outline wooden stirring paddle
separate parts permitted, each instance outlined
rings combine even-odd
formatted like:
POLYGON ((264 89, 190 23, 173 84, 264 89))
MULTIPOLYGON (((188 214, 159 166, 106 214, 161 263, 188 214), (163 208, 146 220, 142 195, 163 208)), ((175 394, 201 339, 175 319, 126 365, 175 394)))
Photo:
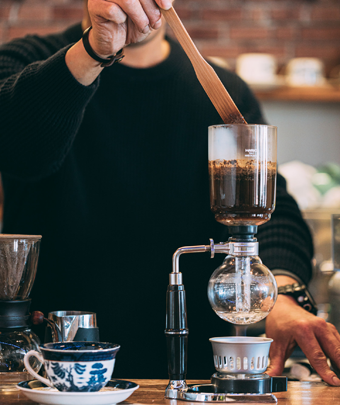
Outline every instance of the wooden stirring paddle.
POLYGON ((196 47, 185 28, 173 7, 168 10, 161 10, 167 22, 174 32, 179 42, 189 58, 193 66, 198 79, 206 93, 218 112, 225 124, 247 124, 240 112, 227 91, 214 70, 204 59, 196 47))

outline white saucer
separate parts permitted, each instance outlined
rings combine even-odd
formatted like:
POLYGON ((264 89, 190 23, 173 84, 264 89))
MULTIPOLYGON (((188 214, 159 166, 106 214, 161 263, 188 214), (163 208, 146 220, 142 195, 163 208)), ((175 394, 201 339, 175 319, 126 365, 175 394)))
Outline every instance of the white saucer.
POLYGON ((46 386, 37 380, 20 382, 17 386, 18 389, 24 393, 26 397, 33 401, 43 405, 47 404, 54 405, 113 405, 126 400, 139 386, 132 382, 121 380, 112 380, 101 390, 97 392, 61 392, 55 389, 46 386))

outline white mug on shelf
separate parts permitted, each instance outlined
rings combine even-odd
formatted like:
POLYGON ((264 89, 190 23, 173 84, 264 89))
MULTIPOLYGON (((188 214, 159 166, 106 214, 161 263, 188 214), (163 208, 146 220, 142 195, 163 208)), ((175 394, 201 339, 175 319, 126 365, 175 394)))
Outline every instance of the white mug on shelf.
POLYGON ((276 73, 277 69, 277 64, 276 59, 273 55, 261 53, 248 53, 246 54, 242 54, 237 58, 236 65, 236 71, 238 75, 248 83, 253 84, 271 84, 276 83, 277 79, 276 73))
POLYGON ((294 58, 288 62, 286 69, 286 80, 288 85, 293 86, 319 86, 325 84, 324 69, 324 64, 320 59, 316 58, 294 58))

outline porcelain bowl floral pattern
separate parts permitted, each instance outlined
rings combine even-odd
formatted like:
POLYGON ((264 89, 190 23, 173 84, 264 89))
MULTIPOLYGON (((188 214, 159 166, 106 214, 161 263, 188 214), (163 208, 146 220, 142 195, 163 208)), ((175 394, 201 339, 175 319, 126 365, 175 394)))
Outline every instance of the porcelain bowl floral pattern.
POLYGON ((25 357, 25 364, 28 371, 35 377, 47 385, 64 392, 93 392, 98 391, 106 385, 110 381, 114 367, 116 354, 120 348, 118 344, 91 342, 60 342, 44 344, 40 346, 41 354, 35 351, 28 352, 25 357), (29 359, 32 355, 44 363, 48 380, 31 371, 34 371, 29 366, 29 359))

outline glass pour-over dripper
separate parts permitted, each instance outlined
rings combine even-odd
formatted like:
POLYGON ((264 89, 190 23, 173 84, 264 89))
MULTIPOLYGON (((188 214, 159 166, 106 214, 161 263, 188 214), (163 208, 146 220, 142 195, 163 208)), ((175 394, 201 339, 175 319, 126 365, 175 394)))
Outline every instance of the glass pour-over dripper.
MULTIPOLYGON (((30 315, 29 310, 31 301, 28 297, 32 288, 36 273, 39 253, 40 242, 41 236, 23 235, 6 235, 2 234, 0 237, 0 391, 16 390, 16 383, 32 378, 26 371, 23 360, 26 353, 31 350, 38 350, 39 338, 30 330, 30 315)), ((41 364, 35 359, 31 365, 35 371, 39 371, 41 364)))
POLYGON ((24 300, 28 298, 32 288, 36 274, 40 243, 40 237, 35 236, 7 235, 0 235, 0 301, 24 300))
POLYGON ((240 226, 259 225, 269 220, 275 208, 276 188, 276 151, 277 147, 276 140, 276 127, 264 125, 221 125, 209 127, 209 161, 210 195, 211 209, 217 221, 227 226, 240 226))

